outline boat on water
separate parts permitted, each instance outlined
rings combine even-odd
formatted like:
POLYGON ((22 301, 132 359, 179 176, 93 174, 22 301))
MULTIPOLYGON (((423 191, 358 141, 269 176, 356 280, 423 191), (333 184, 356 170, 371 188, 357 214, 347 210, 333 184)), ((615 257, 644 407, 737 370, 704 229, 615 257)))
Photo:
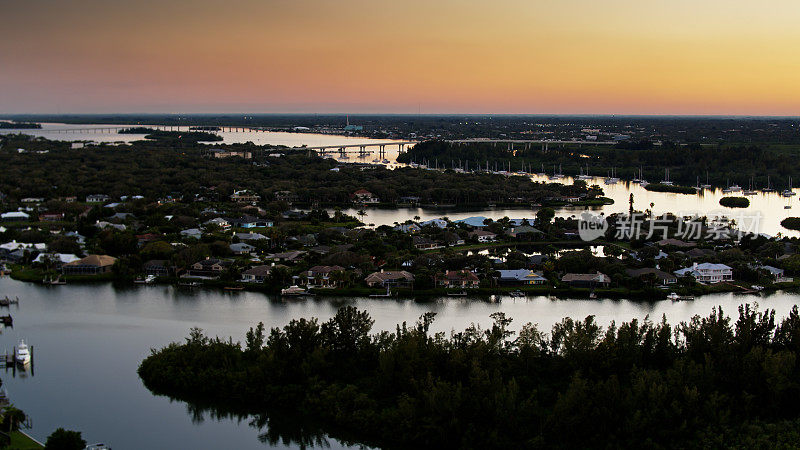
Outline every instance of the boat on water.
POLYGON ((556 172, 555 165, 553 171, 554 171, 553 175, 548 178, 551 180, 559 180, 565 177, 563 175, 561 172, 561 167, 559 164, 559 170, 557 174, 556 172))
POLYGON ((610 175, 604 179, 605 184, 610 185, 618 183, 621 180, 617 177, 616 173, 616 169, 612 168, 610 175))
POLYGON ((512 297, 518 298, 519 297, 525 297, 525 293, 519 290, 516 290, 508 293, 512 297))
POLYGON ((384 164, 388 164, 391 162, 387 159, 383 159, 381 162, 384 164))
POLYGON ((669 180, 669 169, 666 169, 665 167, 665 179, 661 181, 660 185, 661 184, 666 185, 673 185, 673 182, 669 180))
POLYGON ((54 279, 52 277, 43 279, 43 284, 50 285, 65 285, 67 281, 63 280, 62 280, 60 276, 59 276, 54 279))
POLYGON ((304 296, 313 295, 305 289, 300 287, 296 285, 293 285, 289 287, 281 290, 281 296, 304 296))
POLYGON ((372 160, 372 163, 378 163, 382 162, 378 159, 376 158, 372 160))
POLYGON ((5 298, 0 299, 0 306, 4 307, 8 307, 12 304, 18 304, 19 302, 18 296, 13 299, 12 299, 7 296, 3 297, 5 298))
POLYGON ((741 192, 743 189, 739 186, 735 184, 730 186, 729 185, 728 190, 731 192, 741 192))
POLYGON ((29 365, 31 361, 31 357, 29 349, 27 345, 24 341, 24 339, 21 339, 18 345, 15 350, 15 359, 17 363, 23 366, 29 365))
POLYGON ((457 297, 467 296, 467 292, 465 291, 461 291, 459 292, 448 292, 446 296, 457 297))
POLYGON ((679 295, 674 292, 672 292, 666 297, 669 299, 673 301, 673 302, 684 301, 689 301, 694 300, 694 296, 683 296, 679 295))
POLYGON ((178 286, 185 287, 197 287, 201 285, 201 283, 196 281, 192 281, 194 282, 182 282, 178 283, 178 286))
POLYGON ((784 209, 790 209, 792 208, 791 205, 786 205, 785 204, 784 209))
POLYGON ((222 289, 232 291, 240 291, 244 289, 244 287, 242 286, 226 286, 222 289))

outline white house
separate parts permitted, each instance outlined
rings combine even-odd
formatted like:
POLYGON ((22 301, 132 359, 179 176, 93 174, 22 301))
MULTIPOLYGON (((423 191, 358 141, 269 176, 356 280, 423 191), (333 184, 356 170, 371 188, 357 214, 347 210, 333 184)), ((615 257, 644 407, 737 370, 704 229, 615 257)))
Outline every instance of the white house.
POLYGON ((5 221, 26 221, 31 217, 27 213, 19 211, 11 211, 13 212, 8 212, 0 214, 0 218, 5 221))
POLYGON ((733 280, 732 273, 732 268, 724 264, 706 263, 695 263, 690 267, 674 271, 676 276, 693 276, 698 282, 709 283, 715 283, 733 280))

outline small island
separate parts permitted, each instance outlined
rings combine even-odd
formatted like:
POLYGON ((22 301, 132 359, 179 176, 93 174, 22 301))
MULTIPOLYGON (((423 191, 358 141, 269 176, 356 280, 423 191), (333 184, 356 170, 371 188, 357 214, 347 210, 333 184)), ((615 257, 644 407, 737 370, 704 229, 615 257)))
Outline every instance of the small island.
POLYGON ((4 121, 0 121, 0 129, 40 129, 43 127, 38 123, 28 122, 4 121))
POLYGON ((742 197, 724 197, 719 200, 719 204, 722 206, 732 208, 745 208, 749 207, 750 203, 749 199, 742 197))
POLYGON ((615 448, 632 448, 643 442, 669 442, 676 448, 691 447, 701 442, 713 442, 722 447, 735 447, 762 437, 763 429, 773 429, 776 441, 789 445, 800 417, 795 406, 800 399, 800 382, 794 362, 799 356, 800 314, 796 305, 787 318, 776 322, 773 310, 761 311, 743 304, 734 320, 715 307, 709 316, 673 327, 664 319, 627 322, 604 330, 591 315, 583 320, 566 318, 555 324, 548 335, 529 322, 517 333, 511 330, 512 319, 501 312, 492 314, 493 324, 485 330, 474 325, 450 336, 430 332, 436 313, 424 313, 416 324, 398 324, 395 331, 370 334, 374 322, 368 313, 346 305, 329 320, 297 318, 282 328, 267 331, 261 323, 247 332, 245 344, 206 336, 195 327, 186 340, 154 351, 140 365, 137 373, 151 392, 212 409, 242 413, 292 414, 316 424, 332 436, 381 447, 404 448, 518 448, 524 443, 536 443, 537 448, 589 448, 600 442, 615 448))

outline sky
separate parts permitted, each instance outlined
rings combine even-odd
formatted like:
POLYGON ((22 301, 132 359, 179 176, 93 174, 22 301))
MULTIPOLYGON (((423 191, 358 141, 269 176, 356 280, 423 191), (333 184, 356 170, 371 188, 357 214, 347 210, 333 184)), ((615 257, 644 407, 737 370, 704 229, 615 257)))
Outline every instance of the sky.
POLYGON ((541 0, 234 0, 220 1, 198 0, 28 0, 0 0, 0 113, 224 113, 243 112, 306 113, 681 114, 800 115, 800 3, 796 0, 541 0))

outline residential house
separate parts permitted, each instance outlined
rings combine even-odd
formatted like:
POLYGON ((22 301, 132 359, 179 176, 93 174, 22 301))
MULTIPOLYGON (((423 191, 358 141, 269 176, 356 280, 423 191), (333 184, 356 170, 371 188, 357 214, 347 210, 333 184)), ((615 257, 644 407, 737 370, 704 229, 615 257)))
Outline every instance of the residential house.
POLYGON ((244 255, 253 252, 256 248, 255 246, 245 243, 234 243, 229 246, 232 253, 239 255, 244 255))
POLYGON ((360 203, 371 204, 378 203, 381 201, 370 192, 364 189, 359 189, 352 194, 351 197, 355 203, 360 203))
POLYGON ((762 265, 758 267, 759 270, 767 272, 772 278, 775 283, 792 282, 794 278, 790 277, 786 277, 785 274, 784 269, 778 268, 772 266, 766 265, 762 265))
POLYGON ((273 227, 273 222, 269 220, 248 215, 239 218, 230 220, 234 226, 241 228, 273 227))
POLYGON ((64 219, 64 213, 61 213, 52 212, 48 213, 44 213, 39 215, 39 221, 59 221, 64 219))
POLYGON ((8 212, 0 214, 0 219, 4 221, 27 221, 30 219, 30 215, 24 212, 18 211, 11 211, 13 212, 8 212))
POLYGON ((204 222, 205 226, 212 225, 217 226, 221 230, 225 231, 231 228, 231 224, 229 220, 221 217, 217 217, 204 222))
POLYGON ((425 250, 442 248, 442 245, 437 242, 422 236, 414 236, 412 239, 415 248, 421 250, 425 250))
POLYGON ((414 234, 418 233, 422 229, 417 224, 413 223, 406 224, 400 224, 392 228, 396 231, 405 233, 414 234))
POLYGON ((265 265, 258 265, 260 266, 255 266, 243 272, 242 273, 241 279, 243 282, 254 283, 264 283, 269 277, 271 272, 275 266, 265 265))
POLYGON ((201 238, 203 233, 202 230, 196 228, 192 228, 190 229, 183 230, 179 233, 184 237, 192 238, 196 239, 200 239, 201 238))
POLYGON ((60 267, 65 264, 80 260, 81 258, 73 254, 49 253, 41 253, 36 256, 32 263, 49 264, 56 267, 60 267))
POLYGON ((500 275, 498 281, 500 285, 507 285, 511 286, 518 285, 538 285, 545 284, 548 280, 541 275, 543 274, 527 269, 518 269, 514 270, 499 270, 500 275))
POLYGON ((88 195, 86 198, 86 203, 103 203, 107 202, 111 199, 108 195, 102 194, 91 194, 93 195, 88 195))
POLYGON ((247 190, 234 191, 234 193, 230 197, 231 201, 242 203, 252 203, 260 201, 260 196, 256 194, 252 193, 247 190))
POLYGON ((110 272, 117 259, 107 255, 97 255, 95 254, 63 265, 61 269, 63 274, 86 275, 91 275, 102 274, 110 272))
POLYGON ((477 238, 477 241, 481 243, 494 242, 498 236, 496 234, 485 230, 478 229, 471 232, 467 235, 471 238, 477 238))
POLYGON ((219 276, 224 271, 226 267, 230 266, 231 262, 229 261, 213 258, 206 258, 191 265, 189 271, 189 276, 196 277, 205 277, 214 278, 219 276))
POLYGON ((307 272, 308 282, 308 286, 323 287, 336 287, 337 283, 332 274, 336 272, 344 272, 345 268, 337 265, 331 266, 325 266, 320 265, 311 267, 307 272))
POLYGON ((642 268, 638 269, 627 269, 626 271, 627 275, 633 278, 649 278, 654 280, 657 284, 665 286, 677 283, 677 277, 674 275, 664 271, 654 268, 642 268))
POLYGON ((519 226, 515 226, 510 228, 508 232, 509 236, 515 238, 526 235, 534 236, 544 234, 540 230, 528 225, 521 225, 519 226))
POLYGON ((675 275, 682 277, 685 276, 690 276, 694 277, 696 281, 703 283, 716 283, 733 280, 732 272, 732 268, 724 264, 708 263, 692 263, 694 264, 690 267, 674 271, 675 275))
POLYGON ((268 240, 269 238, 263 234, 257 233, 238 233, 234 232, 233 235, 237 237, 241 241, 247 241, 268 240))
POLYGON ((481 229, 486 227, 485 221, 486 223, 487 218, 482 216, 474 216, 469 218, 461 219, 454 222, 459 223, 467 225, 468 227, 481 229))
POLYGON ((405 271, 385 271, 381 270, 380 272, 375 272, 367 276, 365 279, 366 284, 370 287, 392 287, 409 288, 413 287, 414 277, 412 273, 405 271))
POLYGON ((443 229, 447 228, 448 224, 446 220, 442 219, 432 219, 420 223, 421 226, 432 226, 443 229))
POLYGON ((562 277, 561 281, 568 284, 572 287, 583 288, 608 287, 611 281, 608 276, 598 271, 595 273, 588 273, 584 274, 580 273, 567 273, 562 277))
POLYGON ((440 287, 449 288, 478 288, 480 280, 474 273, 465 269, 452 271, 448 270, 445 274, 436 276, 436 285, 440 287))
POLYGON ((298 262, 302 260, 306 253, 305 251, 296 251, 291 251, 279 253, 268 255, 265 259, 275 262, 290 263, 294 263, 298 262))
POLYGON ((168 276, 174 272, 174 267, 170 265, 169 261, 165 260, 150 260, 144 263, 143 268, 146 275, 163 276, 168 276))

